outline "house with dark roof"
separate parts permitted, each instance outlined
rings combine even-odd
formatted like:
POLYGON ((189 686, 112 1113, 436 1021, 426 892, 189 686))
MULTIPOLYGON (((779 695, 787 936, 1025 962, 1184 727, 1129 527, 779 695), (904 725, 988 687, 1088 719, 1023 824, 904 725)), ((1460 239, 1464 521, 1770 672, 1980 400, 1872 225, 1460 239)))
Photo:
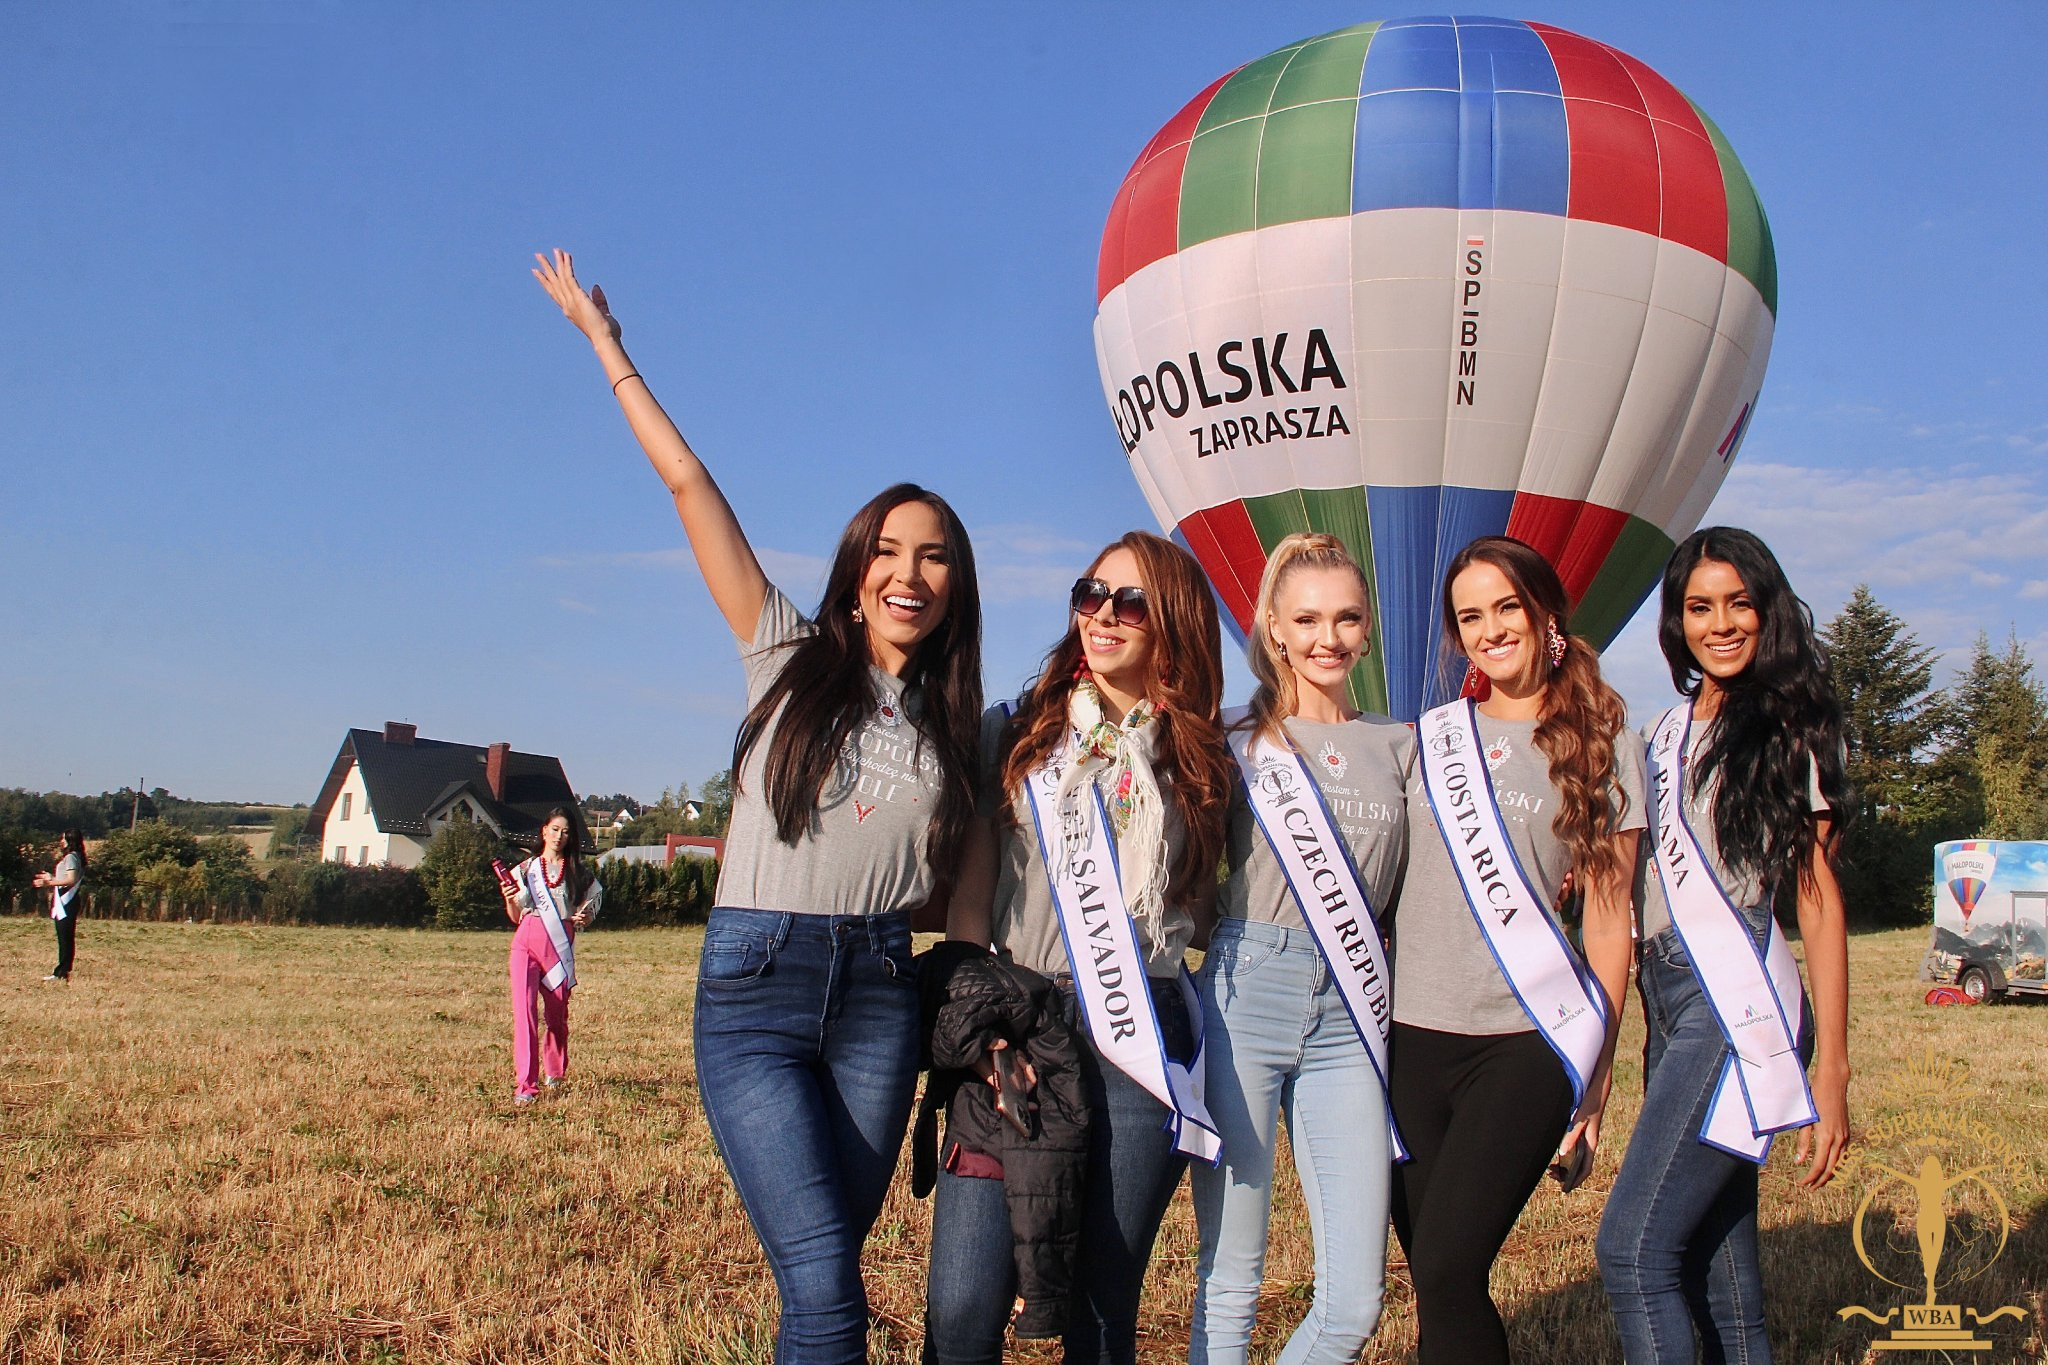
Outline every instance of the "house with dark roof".
MULTIPOLYGON (((309 817, 307 832, 329 861, 418 866, 435 834, 451 820, 481 821, 515 844, 538 850, 538 829, 553 808, 577 809, 575 796, 557 757, 517 752, 507 743, 478 746, 418 737, 415 725, 389 721, 382 730, 349 729, 309 817)), ((596 852, 587 832, 583 834, 584 851, 596 852)))

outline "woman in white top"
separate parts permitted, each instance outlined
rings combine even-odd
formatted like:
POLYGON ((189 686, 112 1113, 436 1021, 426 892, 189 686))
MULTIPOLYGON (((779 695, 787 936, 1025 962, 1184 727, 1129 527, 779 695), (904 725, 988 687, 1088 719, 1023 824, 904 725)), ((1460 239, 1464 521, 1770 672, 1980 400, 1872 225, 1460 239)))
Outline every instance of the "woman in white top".
POLYGON ((1240 770, 1229 808, 1227 866, 1218 919, 1197 981, 1203 1007, 1209 1107, 1223 1143, 1218 1166, 1194 1165, 1191 1176, 1200 1241, 1189 1365, 1244 1365, 1265 1263, 1279 1117, 1284 1112, 1308 1208, 1315 1250, 1315 1291, 1310 1310, 1278 1357, 1280 1365, 1342 1365, 1355 1359, 1376 1326, 1382 1300, 1392 1149, 1383 1073, 1391 982, 1376 920, 1388 913, 1407 851, 1407 787, 1417 748, 1410 728, 1351 706, 1346 681, 1370 645, 1371 619, 1365 573, 1335 536, 1295 533, 1275 546, 1261 580, 1248 655, 1258 686, 1248 709, 1231 727, 1240 770))
POLYGON ((952 868, 973 813, 977 725, 981 707, 980 611, 972 551, 964 526, 942 498, 912 484, 894 484, 859 509, 839 540, 819 607, 807 618, 769 581, 724 495, 631 364, 600 290, 583 291, 568 254, 557 251, 534 274, 592 346, 640 445, 668 489, 712 598, 741 646, 749 706, 736 743, 734 801, 717 895, 704 940, 693 1019, 693 1059, 708 1123, 775 1277, 781 1300, 777 1365, 865 1365, 868 1313, 860 1271, 861 1246, 880 1210, 908 1122, 919 1062, 918 1002, 910 962, 910 913, 938 896, 934 868, 952 868))
POLYGON ((508 962, 514 1041, 515 1106, 532 1105, 543 1085, 551 1090, 563 1083, 568 1059, 568 1021, 570 994, 575 982, 573 938, 595 918, 602 904, 603 886, 583 865, 575 823, 569 811, 559 808, 550 811, 540 831, 541 852, 517 865, 502 888, 507 916, 516 927, 508 962), (545 1041, 536 1047, 535 1009, 538 1002, 545 1021, 545 1041))
POLYGON ((82 888, 86 865, 83 834, 74 830, 60 834, 57 858, 52 872, 35 874, 34 885, 51 891, 51 915, 58 945, 57 964, 45 980, 69 981, 74 961, 77 913, 83 907, 82 888))

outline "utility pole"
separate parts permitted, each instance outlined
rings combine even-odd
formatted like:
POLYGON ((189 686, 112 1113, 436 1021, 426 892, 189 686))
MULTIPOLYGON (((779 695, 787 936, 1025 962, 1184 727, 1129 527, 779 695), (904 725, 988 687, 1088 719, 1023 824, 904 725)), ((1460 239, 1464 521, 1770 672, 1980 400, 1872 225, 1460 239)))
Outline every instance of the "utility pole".
POLYGON ((134 795, 134 800, 131 812, 131 833, 137 829, 139 822, 139 806, 142 789, 142 779, 138 779, 138 783, 134 795))

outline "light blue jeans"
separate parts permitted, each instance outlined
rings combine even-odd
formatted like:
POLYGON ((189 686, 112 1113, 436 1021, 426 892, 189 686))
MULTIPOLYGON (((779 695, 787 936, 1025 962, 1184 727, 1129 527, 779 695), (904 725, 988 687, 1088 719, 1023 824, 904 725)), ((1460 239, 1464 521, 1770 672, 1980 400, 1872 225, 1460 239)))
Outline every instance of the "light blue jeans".
POLYGON ((1214 1169, 1194 1162, 1192 1181, 1200 1244, 1189 1365, 1239 1365, 1246 1360, 1265 1263, 1279 1117, 1284 1112, 1311 1221, 1315 1261, 1314 1298, 1310 1311, 1278 1357, 1279 1365, 1341 1365, 1354 1360, 1377 1325, 1382 1306, 1392 1153, 1384 1091, 1309 931, 1226 918, 1219 924, 1196 982, 1204 1010, 1207 1104, 1223 1142, 1222 1163, 1214 1169))

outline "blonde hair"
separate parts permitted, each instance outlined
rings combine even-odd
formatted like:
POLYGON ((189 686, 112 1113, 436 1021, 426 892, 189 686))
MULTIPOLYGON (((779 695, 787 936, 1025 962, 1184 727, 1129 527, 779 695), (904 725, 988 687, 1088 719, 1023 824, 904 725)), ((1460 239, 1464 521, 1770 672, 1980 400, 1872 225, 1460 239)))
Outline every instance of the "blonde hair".
POLYGON ((1269 555, 1261 577, 1253 617, 1248 662, 1257 683, 1243 726, 1276 744, 1292 747, 1281 723, 1296 712, 1299 702, 1297 679, 1293 669, 1274 645, 1270 625, 1276 614, 1275 602, 1282 583, 1295 572, 1305 570, 1345 570, 1356 576, 1367 602, 1367 627, 1369 631, 1371 587, 1364 570, 1341 540, 1325 532, 1299 532, 1284 537, 1269 555))

